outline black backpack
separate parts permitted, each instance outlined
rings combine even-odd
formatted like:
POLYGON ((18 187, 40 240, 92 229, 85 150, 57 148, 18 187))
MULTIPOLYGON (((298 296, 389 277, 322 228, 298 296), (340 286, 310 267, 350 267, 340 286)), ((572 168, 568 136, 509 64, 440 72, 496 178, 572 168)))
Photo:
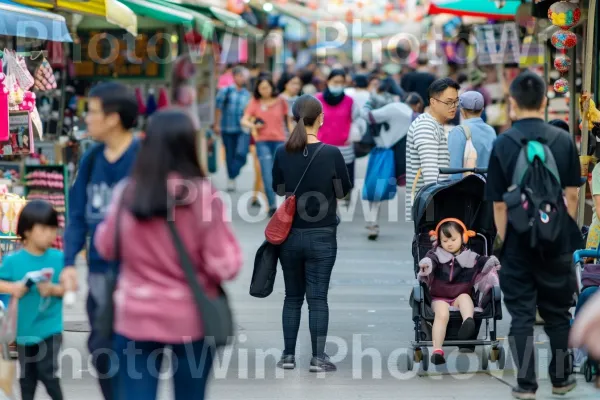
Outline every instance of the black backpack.
POLYGON ((569 217, 559 173, 556 161, 550 147, 559 136, 552 137, 547 141, 540 138, 533 140, 527 139, 521 132, 514 136, 508 134, 508 137, 517 143, 521 149, 513 173, 511 185, 503 197, 508 209, 508 222, 517 234, 529 237, 529 246, 539 250, 552 251, 564 235, 569 217))

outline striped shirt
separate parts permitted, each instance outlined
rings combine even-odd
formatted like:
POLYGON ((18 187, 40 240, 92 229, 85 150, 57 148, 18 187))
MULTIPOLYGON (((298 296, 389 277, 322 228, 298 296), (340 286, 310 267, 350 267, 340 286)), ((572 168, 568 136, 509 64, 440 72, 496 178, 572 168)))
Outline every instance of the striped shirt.
POLYGON ((412 221, 413 190, 412 190, 418 170, 421 169, 421 176, 415 185, 414 197, 425 184, 437 182, 439 172, 439 168, 449 167, 449 154, 447 138, 444 131, 444 127, 428 113, 422 113, 411 125, 407 134, 407 143, 406 152, 407 166, 405 208, 405 217, 406 221, 412 221))

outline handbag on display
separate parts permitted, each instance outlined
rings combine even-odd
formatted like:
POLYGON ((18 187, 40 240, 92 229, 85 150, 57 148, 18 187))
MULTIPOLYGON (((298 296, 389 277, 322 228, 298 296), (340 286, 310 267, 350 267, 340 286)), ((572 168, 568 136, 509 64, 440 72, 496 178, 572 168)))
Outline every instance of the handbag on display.
POLYGON ((202 321, 204 335, 205 339, 209 339, 209 343, 217 347, 222 347, 229 344, 234 335, 234 325, 232 313, 227 296, 223 289, 219 284, 219 295, 214 298, 209 298, 199 283, 195 268, 173 221, 167 221, 168 226, 176 249, 178 254, 180 263, 192 292, 202 321))
POLYGON ((286 198, 282 205, 279 207, 271 218, 265 230, 265 236, 268 242, 275 245, 280 245, 286 240, 290 232, 292 225, 294 216, 296 212, 296 198, 295 194, 312 163, 318 154, 325 145, 321 143, 311 158, 300 179, 298 182, 296 187, 292 194, 286 198))

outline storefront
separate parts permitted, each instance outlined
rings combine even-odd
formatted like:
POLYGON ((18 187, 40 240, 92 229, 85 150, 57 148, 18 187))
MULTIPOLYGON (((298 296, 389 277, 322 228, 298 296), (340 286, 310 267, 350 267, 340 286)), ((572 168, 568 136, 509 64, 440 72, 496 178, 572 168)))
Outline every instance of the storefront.
MULTIPOLYGON (((0 59, 4 75, 0 80, 0 162, 0 172, 2 176, 0 180, 0 249, 5 252, 13 249, 17 243, 16 224, 18 213, 28 199, 41 199, 51 202, 60 214, 59 226, 63 229, 66 223, 68 175, 65 165, 51 164, 37 153, 43 147, 44 129, 36 101, 38 96, 57 89, 56 81, 49 61, 48 44, 55 43, 59 46, 72 40, 64 17, 59 15, 31 8, 5 0, 0 0, 0 36, 4 44, 0 50, 0 59), (27 46, 28 51, 16 51, 11 49, 27 46)), ((51 151, 61 153, 61 148, 53 143, 51 151)), ((58 239, 54 246, 62 249, 62 242, 58 239)))

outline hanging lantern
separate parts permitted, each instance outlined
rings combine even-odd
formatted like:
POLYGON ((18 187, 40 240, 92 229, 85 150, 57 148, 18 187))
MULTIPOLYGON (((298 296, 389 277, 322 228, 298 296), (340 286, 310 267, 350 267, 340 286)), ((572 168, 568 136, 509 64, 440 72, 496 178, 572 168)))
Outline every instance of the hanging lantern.
POLYGON ((364 3, 361 1, 360 1, 356 3, 358 9, 362 9, 364 7, 364 3))
POLYGON ((385 11, 387 12, 391 12, 394 8, 393 4, 391 3, 386 3, 385 7, 385 11))
POLYGON ((548 12, 548 17, 553 25, 560 27, 562 29, 568 29, 572 27, 578 23, 581 17, 581 11, 577 4, 565 1, 561 1, 551 5, 548 12))
POLYGON ((318 3, 315 1, 309 1, 308 3, 308 7, 313 10, 317 10, 318 8, 318 3))
POLYGON ((552 35, 551 42, 554 47, 560 50, 573 48, 577 43, 577 38, 576 34, 570 31, 564 30, 559 30, 552 35))
POLYGON ((381 17, 377 16, 373 16, 371 22, 373 25, 381 25, 382 21, 381 17))
POLYGON ((554 66, 556 70, 562 74, 564 74, 568 72, 571 67, 572 63, 570 57, 569 57, 565 55, 561 55, 557 57, 556 57, 554 61, 554 66))
POLYGON ((569 90, 569 82, 564 78, 559 78, 554 84, 554 89, 556 93, 563 94, 568 92, 569 90))

